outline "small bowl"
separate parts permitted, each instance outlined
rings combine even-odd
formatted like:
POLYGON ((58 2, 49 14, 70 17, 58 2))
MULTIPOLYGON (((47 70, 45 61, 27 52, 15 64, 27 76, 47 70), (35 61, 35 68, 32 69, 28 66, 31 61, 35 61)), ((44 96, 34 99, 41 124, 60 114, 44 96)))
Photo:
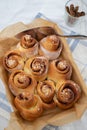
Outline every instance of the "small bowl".
POLYGON ((75 0, 70 0, 66 2, 68 3, 65 4, 65 21, 68 26, 74 26, 81 22, 82 20, 83 18, 84 20, 85 14, 84 16, 76 17, 72 16, 67 10, 66 7, 68 6, 69 8, 72 3, 74 6, 74 7, 79 6, 79 12, 84 11, 86 15, 86 10, 87 6, 86 8, 85 6, 81 1, 75 0))

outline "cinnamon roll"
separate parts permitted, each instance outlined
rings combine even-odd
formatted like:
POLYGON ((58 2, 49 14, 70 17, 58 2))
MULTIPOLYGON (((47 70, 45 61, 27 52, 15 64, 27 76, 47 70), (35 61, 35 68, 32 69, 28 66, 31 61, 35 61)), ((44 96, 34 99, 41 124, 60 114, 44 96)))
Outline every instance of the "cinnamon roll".
POLYGON ((30 75, 25 73, 24 71, 20 70, 16 70, 12 72, 9 78, 9 87, 13 95, 16 96, 20 93, 26 91, 32 93, 34 93, 35 88, 37 85, 37 83, 35 79, 30 75))
POLYGON ((49 80, 44 80, 46 81, 42 81, 38 83, 37 88, 37 92, 41 99, 42 99, 43 103, 44 110, 45 109, 49 109, 55 107, 55 102, 54 104, 53 99, 55 91, 55 86, 53 81, 49 80))
POLYGON ((24 68, 24 59, 21 54, 20 51, 16 50, 12 50, 14 51, 10 51, 6 52, 6 53, 3 58, 3 65, 6 70, 10 72, 12 72, 12 71, 17 69, 20 70, 24 68))
POLYGON ((21 116, 26 120, 32 121, 36 119, 37 118, 42 115, 43 111, 42 101, 41 100, 39 96, 37 95, 33 95, 27 92, 22 92, 24 93, 21 93, 15 98, 14 103, 21 116))
POLYGON ((40 41, 40 52, 39 50, 40 54, 46 55, 45 56, 50 60, 52 60, 58 58, 61 53, 61 52, 63 48, 63 44, 59 37, 55 35, 52 35, 48 36, 44 38, 40 41))
POLYGON ((27 60, 24 67, 24 71, 29 74, 33 75, 34 78, 38 81, 40 81, 46 79, 48 70, 48 60, 43 56, 35 56, 37 57, 33 57, 27 60))
POLYGON ((27 34, 23 36, 22 35, 21 41, 18 43, 17 48, 20 50, 24 57, 25 56, 27 58, 29 58, 38 54, 38 44, 37 40, 32 37, 30 36, 32 35, 27 35, 27 34))
POLYGON ((80 86, 73 81, 69 80, 67 80, 63 82, 57 84, 56 89, 56 96, 54 97, 54 101, 58 106, 59 107, 62 109, 67 109, 71 107, 77 102, 81 95, 81 90, 80 86))
POLYGON ((56 82, 57 82, 62 79, 63 80, 70 79, 71 77, 72 72, 72 68, 68 61, 67 61, 63 59, 58 59, 54 60, 50 63, 49 68, 48 74, 48 78, 55 81, 56 82))

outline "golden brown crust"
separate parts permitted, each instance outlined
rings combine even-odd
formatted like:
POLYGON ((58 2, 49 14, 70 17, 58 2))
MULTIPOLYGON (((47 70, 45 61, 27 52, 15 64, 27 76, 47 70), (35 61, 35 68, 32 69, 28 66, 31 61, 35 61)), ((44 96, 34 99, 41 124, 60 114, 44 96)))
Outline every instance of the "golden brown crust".
POLYGON ((3 65, 5 69, 9 72, 11 72, 17 69, 21 70, 22 69, 24 68, 24 59, 21 54, 19 50, 12 50, 14 51, 10 51, 6 52, 3 58, 3 65))
POLYGON ((49 35, 51 36, 48 36, 44 38, 40 41, 40 49, 39 53, 43 54, 44 55, 50 60, 52 60, 58 58, 62 51, 63 47, 63 46, 62 42, 58 36, 54 35, 49 35))
POLYGON ((27 35, 27 34, 23 36, 22 35, 21 41, 18 43, 17 48, 21 51, 22 55, 26 57, 27 58, 29 58, 33 56, 38 54, 38 44, 37 40, 31 37, 31 35, 27 35))
POLYGON ((56 107, 56 104, 53 100, 49 103, 42 102, 43 106, 43 108, 46 110, 48 110, 52 109, 56 107))
POLYGON ((32 121, 36 119, 38 117, 42 115, 43 111, 42 101, 41 100, 38 95, 33 95, 27 92, 25 94, 24 92, 20 94, 15 98, 14 102, 17 109, 22 117, 27 120, 32 121))
POLYGON ((37 57, 33 57, 27 60, 24 67, 24 71, 29 74, 33 75, 33 76, 37 81, 41 81, 45 79, 46 79, 48 70, 48 64, 49 66, 48 62, 47 58, 46 58, 43 56, 35 56, 37 57))
MULTIPOLYGON (((46 37, 45 36, 44 33, 40 34, 40 31, 43 32, 46 30, 39 30, 39 31, 35 36, 36 38, 40 40, 41 38, 40 44, 38 43, 36 39, 33 38, 29 35, 24 35, 21 39, 17 46, 18 50, 8 51, 5 55, 3 59, 3 64, 6 70, 12 74, 9 73, 9 87, 13 95, 16 96, 14 100, 14 103, 19 113, 25 120, 32 121, 36 119, 42 115, 44 111, 55 108, 57 106, 61 109, 67 109, 73 106, 79 99, 81 95, 81 90, 79 86, 73 81, 69 80, 71 79, 72 71, 72 67, 69 63, 69 62, 63 59, 58 59, 63 49, 63 43, 59 37, 55 35, 50 35, 46 37), (45 38, 42 39, 42 37, 45 37, 45 38)), ((33 34, 32 30, 31 33, 33 34)))
POLYGON ((71 80, 67 80, 65 81, 61 81, 61 83, 57 83, 56 88, 56 94, 54 98, 54 101, 58 106, 59 107, 62 109, 67 109, 71 107, 76 103, 74 102, 77 102, 81 95, 81 91, 80 86, 73 81, 71 80))
POLYGON ((60 80, 66 80, 71 78, 72 72, 72 68, 68 61, 67 61, 63 59, 55 59, 57 60, 53 60, 52 63, 51 61, 49 65, 48 78, 55 81, 56 82, 58 82, 60 80))
POLYGON ((37 92, 41 99, 42 99, 43 103, 44 109, 49 109, 54 107, 55 105, 54 106, 55 102, 54 104, 53 99, 55 92, 55 86, 53 81, 49 80, 44 80, 46 81, 39 82, 37 86, 37 92))
POLYGON ((23 92, 27 92, 34 93, 35 88, 37 85, 37 81, 30 75, 25 73, 24 71, 20 70, 16 70, 12 72, 9 78, 9 87, 14 96, 16 96, 20 93, 23 92))

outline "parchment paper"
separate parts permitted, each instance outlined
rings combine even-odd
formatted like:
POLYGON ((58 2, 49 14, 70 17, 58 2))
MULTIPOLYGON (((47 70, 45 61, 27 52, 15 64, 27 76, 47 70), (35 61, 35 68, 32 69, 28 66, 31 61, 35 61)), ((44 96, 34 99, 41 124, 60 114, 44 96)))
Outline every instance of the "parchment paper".
POLYGON ((35 19, 31 24, 25 25, 22 23, 21 22, 14 25, 12 25, 4 29, 0 34, 0 77, 2 80, 4 84, 6 91, 7 98, 13 107, 14 111, 15 112, 11 113, 10 120, 7 128, 4 129, 7 130, 41 130, 45 125, 50 124, 58 126, 63 125, 70 122, 74 121, 81 118, 83 114, 87 107, 87 89, 85 84, 77 67, 73 60, 72 55, 70 51, 69 47, 65 39, 63 38, 60 39, 63 41, 64 46, 62 54, 62 56, 64 59, 68 59, 73 68, 73 72, 72 79, 73 80, 81 86, 82 91, 82 95, 80 99, 71 109, 65 110, 61 110, 57 108, 50 111, 45 112, 42 116, 33 122, 26 121, 23 119, 21 117, 16 109, 14 105, 14 98, 10 91, 8 87, 8 78, 7 73, 4 68, 2 62, 2 58, 5 52, 9 50, 10 49, 14 48, 14 47, 18 42, 19 40, 14 37, 16 34, 27 29, 33 28, 35 27, 50 26, 54 28, 58 33, 62 34, 62 33, 58 26, 54 23, 41 19, 35 19))

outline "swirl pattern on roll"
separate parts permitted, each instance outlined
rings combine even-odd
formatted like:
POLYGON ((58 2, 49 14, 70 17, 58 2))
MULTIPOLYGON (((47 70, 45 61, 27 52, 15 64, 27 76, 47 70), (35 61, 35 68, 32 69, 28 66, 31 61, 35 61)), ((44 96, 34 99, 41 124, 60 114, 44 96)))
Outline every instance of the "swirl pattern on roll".
POLYGON ((21 51, 22 55, 26 57, 27 58, 29 58, 33 56, 38 54, 38 41, 32 37, 30 36, 32 35, 27 35, 27 34, 23 36, 22 36, 21 40, 17 46, 17 48, 21 51))
POLYGON ((55 86, 53 81, 49 80, 44 80, 46 81, 39 82, 37 86, 37 92, 41 99, 42 99, 44 108, 47 109, 53 108, 55 105, 54 101, 53 103, 53 99, 55 92, 55 86))
POLYGON ((24 68, 24 59, 21 54, 20 51, 16 50, 12 50, 14 51, 9 51, 4 55, 3 60, 3 64, 6 70, 10 72, 12 72, 14 70, 19 69, 20 70, 24 68))
POLYGON ((47 58, 46 58, 43 56, 38 56, 31 58, 27 60, 25 65, 24 70, 25 72, 30 74, 34 76, 34 77, 37 81, 42 80, 43 80, 47 77, 48 67, 48 62, 47 58))
POLYGON ((50 63, 49 67, 48 78, 49 78, 55 81, 56 82, 58 82, 58 80, 63 80, 70 79, 72 74, 72 67, 69 62, 63 59, 57 59, 55 60, 54 60, 50 63))
POLYGON ((63 47, 62 41, 60 40, 58 36, 54 35, 49 35, 51 36, 48 36, 44 38, 40 41, 40 50, 42 51, 39 51, 43 53, 42 54, 46 56, 49 60, 52 60, 58 58, 62 51, 63 47))
POLYGON ((20 70, 16 70, 12 72, 9 78, 9 87, 14 96, 16 96, 20 93, 26 91, 32 93, 34 93, 35 88, 37 85, 37 81, 30 75, 25 73, 24 71, 20 70))
POLYGON ((15 105, 19 112, 22 117, 27 120, 32 121, 36 119, 38 117, 42 115, 43 111, 42 101, 41 100, 39 96, 38 95, 34 95, 27 92, 22 92, 24 93, 21 93, 16 97, 14 101, 15 105))
POLYGON ((58 107, 62 108, 63 109, 67 109, 71 107, 76 103, 74 102, 77 102, 81 95, 81 90, 80 86, 73 81, 71 80, 66 80, 66 81, 62 83, 62 81, 60 85, 60 83, 57 84, 56 89, 56 98, 54 98, 55 103, 59 106, 58 107))

